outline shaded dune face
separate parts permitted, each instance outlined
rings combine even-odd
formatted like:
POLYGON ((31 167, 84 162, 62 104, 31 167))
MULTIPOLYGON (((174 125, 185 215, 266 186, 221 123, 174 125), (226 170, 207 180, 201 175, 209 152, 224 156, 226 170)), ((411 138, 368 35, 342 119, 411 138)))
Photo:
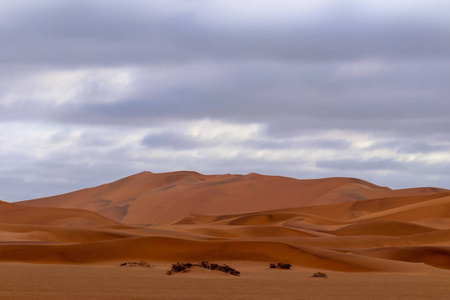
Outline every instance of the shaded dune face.
POLYGON ((280 261, 304 267, 355 272, 428 272, 435 269, 450 269, 450 192, 444 189, 422 188, 403 190, 392 190, 357 179, 345 178, 333 178, 310 180, 298 180, 290 178, 255 174, 241 175, 206 175, 186 171, 157 174, 146 172, 134 175, 112 183, 63 195, 21 202, 20 205, 0 202, 0 260, 51 263, 83 263, 116 262, 125 260, 174 261, 229 260, 275 262, 280 261))
POLYGON ((72 227, 82 226, 83 227, 103 226, 112 225, 118 225, 118 223, 112 220, 93 212, 79 209, 66 209, 47 207, 31 207, 2 202, 4 203, 0 203, 0 224, 23 224, 46 225, 50 225, 72 227))

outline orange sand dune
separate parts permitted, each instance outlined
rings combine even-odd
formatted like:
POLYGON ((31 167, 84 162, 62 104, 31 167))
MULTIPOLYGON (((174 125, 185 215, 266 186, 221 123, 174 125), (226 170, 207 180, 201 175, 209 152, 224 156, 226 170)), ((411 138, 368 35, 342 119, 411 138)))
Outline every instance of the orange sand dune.
POLYGON ((369 222, 356 223, 334 231, 333 234, 341 236, 356 235, 361 235, 362 232, 367 235, 397 236, 405 235, 409 235, 435 231, 435 229, 411 223, 396 221, 367 221, 369 222))
POLYGON ((158 174, 147 172, 137 174, 109 184, 61 195, 21 202, 20 205, 0 202, 0 261, 14 262, 90 264, 116 264, 123 261, 142 260, 167 263, 179 261, 235 261, 284 262, 307 268, 357 272, 427 272, 434 268, 450 270, 450 192, 444 189, 424 188, 393 190, 357 179, 345 178, 333 178, 306 180, 256 174, 240 175, 206 175, 184 171, 158 174))
POLYGON ((350 255, 340 252, 308 247, 296 247, 281 243, 250 241, 219 241, 211 242, 155 237, 132 238, 79 244, 61 245, 0 245, 1 261, 10 261, 60 263, 91 263, 109 261, 120 261, 132 259, 141 259, 161 261, 172 261, 177 260, 188 261, 211 260, 264 261, 268 262, 279 261, 288 262, 302 266, 341 271, 352 271, 403 272, 420 270, 402 262, 395 263, 376 258, 365 257, 360 255, 350 255))
POLYGON ((421 202, 378 212, 355 219, 352 221, 379 220, 391 220, 414 221, 418 221, 425 223, 429 220, 431 224, 435 219, 450 220, 450 197, 446 193, 445 196, 430 200, 425 202, 421 202))
POLYGON ((71 209, 31 207, 20 205, 16 205, 11 203, 1 202, 0 205, 0 223, 9 224, 31 224, 42 225, 63 226, 67 226, 71 227, 76 226, 96 226, 117 225, 118 223, 107 218, 99 215, 93 212, 79 209, 71 209))
MULTIPOLYGON (((240 239, 260 237, 280 237, 284 236, 295 237, 312 237, 316 235, 303 231, 285 227, 279 226, 271 226, 263 225, 261 226, 234 226, 230 228, 230 226, 186 226, 181 230, 194 233, 212 237, 234 239, 240 239)), ((179 230, 181 228, 176 228, 179 230)))
POLYGON ((38 225, 8 224, 0 224, 0 242, 41 242, 64 243, 84 243, 88 242, 113 239, 130 237, 135 235, 128 233, 123 233, 112 230, 95 228, 71 228, 55 226, 38 225))
MULTIPOLYGON (((393 209, 405 207, 414 204, 421 203, 450 196, 450 191, 440 190, 436 193, 411 196, 404 196, 400 195, 395 197, 377 198, 366 200, 351 201, 343 203, 334 204, 323 206, 311 206, 274 210, 269 212, 301 213, 319 216, 330 219, 348 221, 353 219, 371 215, 375 213, 379 213, 393 209)), ((422 191, 425 189, 420 189, 422 191)))
POLYGON ((392 190, 388 188, 378 186, 362 180, 349 178, 331 178, 308 180, 299 180, 291 178, 276 176, 266 176, 252 173, 247 175, 204 175, 194 172, 183 171, 177 172, 155 174, 150 172, 144 172, 101 186, 61 195, 21 202, 21 204, 31 206, 44 206, 66 208, 78 208, 90 210, 123 223, 132 224, 168 224, 176 221, 192 213, 201 214, 232 214, 316 205, 324 205, 357 200, 403 196, 424 195, 432 195, 445 190, 428 188, 401 190, 392 190))
POLYGON ((410 221, 421 223, 428 221, 439 227, 447 227, 446 220, 450 220, 448 212, 449 208, 449 192, 444 192, 431 195, 408 197, 385 198, 355 201, 329 205, 301 207, 249 213, 217 215, 190 214, 177 221, 176 224, 201 224, 258 225, 281 224, 295 227, 295 223, 302 224, 340 225, 343 226, 354 223, 365 222, 378 219, 395 221, 397 216, 402 215, 410 221))
POLYGON ((361 251, 355 253, 361 255, 368 257, 374 257, 393 260, 397 261, 401 261, 417 263, 423 263, 439 268, 450 269, 450 247, 435 247, 425 246, 419 247, 405 247, 389 248, 373 249, 361 251))

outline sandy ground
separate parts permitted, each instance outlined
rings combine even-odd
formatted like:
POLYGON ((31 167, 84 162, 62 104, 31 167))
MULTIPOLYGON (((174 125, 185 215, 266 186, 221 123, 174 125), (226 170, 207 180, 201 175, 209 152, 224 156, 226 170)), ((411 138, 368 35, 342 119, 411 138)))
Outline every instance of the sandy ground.
POLYGON ((169 276, 165 274, 170 264, 155 264, 155 268, 126 268, 115 265, 60 265, 13 263, 1 263, 0 268, 0 299, 6 299, 446 299, 450 293, 450 271, 437 271, 432 274, 391 274, 369 273, 349 273, 326 271, 329 279, 309 278, 316 270, 293 266, 292 270, 272 270, 262 263, 249 263, 231 262, 235 268, 241 271, 241 276, 237 277, 212 271, 196 271, 169 276))

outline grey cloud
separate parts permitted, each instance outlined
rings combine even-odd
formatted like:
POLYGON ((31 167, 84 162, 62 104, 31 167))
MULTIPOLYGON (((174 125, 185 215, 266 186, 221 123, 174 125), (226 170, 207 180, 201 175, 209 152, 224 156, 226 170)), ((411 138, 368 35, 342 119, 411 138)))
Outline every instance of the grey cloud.
MULTIPOLYGON (((256 67, 238 67, 220 78, 220 82, 207 86, 198 86, 181 84, 167 90, 163 90, 156 94, 149 93, 145 86, 139 87, 133 98, 126 102, 109 105, 88 105, 79 108, 81 118, 114 122, 136 123, 141 124, 150 123, 163 119, 183 119, 214 118, 239 122, 252 122, 267 123, 274 131, 298 131, 304 128, 310 130, 323 128, 350 129, 354 128, 408 135, 445 133, 450 115, 450 103, 446 97, 447 87, 443 83, 439 89, 432 83, 426 88, 416 87, 424 84, 418 76, 416 82, 408 82, 403 86, 391 87, 389 81, 394 81, 393 77, 372 86, 371 79, 358 85, 344 83, 340 85, 330 82, 330 69, 310 67, 304 72, 292 72, 289 67, 284 75, 282 71, 272 69, 270 65, 256 67)), ((77 110, 68 110, 64 119, 77 118, 77 110)), ((422 71, 424 76, 433 77, 434 69, 422 71)), ((400 75, 397 79, 398 86, 403 79, 400 75)), ((447 70, 446 77, 450 79, 450 74, 447 70)), ((58 112, 58 116, 65 115, 58 112)))
POLYGON ((358 171, 362 172, 379 171, 390 171, 398 173, 403 173, 419 175, 437 175, 450 176, 450 162, 434 163, 430 163, 423 161, 415 161, 411 162, 392 159, 386 159, 374 158, 366 160, 356 159, 346 159, 329 161, 327 160, 317 161, 316 166, 320 168, 329 169, 348 171, 358 171))
POLYGON ((335 149, 344 150, 350 147, 351 144, 347 141, 342 139, 317 139, 310 142, 313 147, 329 149, 335 149))
POLYGON ((450 145, 430 145, 429 143, 423 142, 415 142, 407 145, 401 146, 399 149, 399 153, 422 153, 441 152, 445 152, 449 153, 450 151, 450 145))
POLYGON ((160 133, 158 134, 149 134, 142 139, 142 144, 147 147, 153 149, 159 148, 163 148, 183 150, 199 148, 203 147, 207 145, 204 141, 196 140, 194 138, 190 138, 186 136, 181 134, 167 133, 160 133))
POLYGON ((257 149, 264 149, 277 150, 286 149, 290 150, 297 149, 323 149, 344 150, 350 147, 351 143, 343 139, 327 139, 321 138, 313 139, 304 137, 306 138, 284 139, 273 139, 267 138, 263 140, 250 140, 243 143, 243 147, 244 146, 257 149))
MULTIPOLYGON (((134 126, 149 126, 179 120, 190 120, 210 118, 240 123, 262 123, 268 125, 268 134, 275 136, 291 135, 304 131, 316 131, 327 130, 331 128, 341 130, 363 130, 380 135, 421 137, 439 134, 447 137, 450 123, 450 102, 446 100, 450 91, 444 79, 450 80, 450 69, 434 64, 420 64, 415 67, 408 67, 415 75, 406 75, 401 64, 392 64, 389 77, 376 76, 357 80, 332 81, 332 76, 339 65, 308 64, 284 65, 265 63, 255 63, 246 65, 230 65, 219 74, 218 78, 203 85, 201 80, 193 83, 185 80, 189 78, 188 72, 179 78, 169 78, 164 81, 171 83, 155 91, 150 77, 152 71, 141 72, 139 80, 133 84, 133 92, 122 102, 99 104, 88 100, 91 96, 93 100, 103 95, 82 94, 82 103, 75 101, 69 104, 57 105, 22 101, 3 108, 0 113, 1 120, 48 121, 81 124, 110 124, 134 126), (437 78, 421 80, 420 72, 424 78, 437 78)), ((189 71, 195 72, 195 66, 189 71)))
POLYGON ((385 148, 394 150, 398 153, 405 154, 422 153, 424 154, 438 152, 450 152, 450 144, 440 143, 441 142, 436 143, 432 143, 423 141, 397 140, 392 140, 376 143, 367 148, 372 149, 379 149, 385 148))
POLYGON ((363 161, 355 159, 343 159, 341 160, 337 160, 329 161, 325 160, 319 161, 316 164, 317 167, 322 168, 340 170, 354 170, 363 171, 374 170, 378 171, 385 170, 400 170, 404 169, 404 165, 392 159, 372 159, 363 161))
POLYGON ((99 185, 116 180, 135 173, 142 171, 135 168, 127 168, 125 164, 121 163, 112 164, 103 162, 96 165, 91 165, 82 163, 70 165, 62 162, 56 164, 52 161, 45 161, 36 165, 32 161, 29 165, 22 167, 15 166, 14 170, 7 172, 2 172, 0 179, 0 199, 7 201, 17 201, 60 194, 99 185))
POLYGON ((289 61, 334 61, 377 56, 395 59, 448 57, 450 37, 448 26, 442 26, 430 16, 424 15, 425 22, 421 23, 414 19, 364 21, 363 16, 357 17, 358 11, 345 12, 346 6, 336 8, 324 19, 308 24, 299 21, 279 26, 268 26, 264 24, 243 24, 239 28, 219 26, 210 20, 202 20, 201 7, 182 10, 172 14, 165 14, 157 1, 62 1, 42 1, 40 6, 34 5, 23 13, 18 13, 7 19, 0 29, 3 47, 0 53, 0 62, 7 64, 13 63, 77 65, 91 65, 108 63, 113 65, 158 62, 175 62, 197 60, 255 60, 259 59, 289 61))
POLYGON ((212 118, 240 123, 253 122, 267 124, 274 135, 309 130, 337 129, 348 130, 357 129, 394 135, 421 136, 440 133, 446 136, 450 118, 450 104, 446 96, 450 91, 442 78, 450 79, 450 72, 434 64, 417 66, 414 71, 418 73, 421 67, 424 78, 435 78, 435 73, 440 74, 436 80, 439 84, 432 80, 421 80, 419 75, 406 79, 402 67, 394 64, 392 73, 387 79, 377 78, 369 78, 364 82, 333 82, 330 78, 336 67, 319 65, 275 66, 260 63, 247 66, 232 66, 221 73, 218 79, 206 85, 183 82, 183 78, 175 79, 170 85, 155 92, 145 78, 144 72, 127 101, 109 104, 94 104, 84 99, 83 104, 56 105, 36 103, 18 103, 2 109, 0 113, 2 120, 49 120, 72 123, 110 124, 144 126, 180 119, 189 120, 205 118, 212 118), (399 73, 397 78, 392 74, 399 73))
MULTIPOLYGON (((0 156, 0 200, 16 201, 65 193, 75 190, 96 186, 139 172, 146 168, 151 169, 151 165, 146 165, 129 157, 129 149, 125 147, 109 149, 101 148, 101 151, 76 145, 71 151, 59 151, 49 157, 38 159, 19 153, 14 155, 0 156)), ((25 149, 17 149, 18 153, 25 149)))

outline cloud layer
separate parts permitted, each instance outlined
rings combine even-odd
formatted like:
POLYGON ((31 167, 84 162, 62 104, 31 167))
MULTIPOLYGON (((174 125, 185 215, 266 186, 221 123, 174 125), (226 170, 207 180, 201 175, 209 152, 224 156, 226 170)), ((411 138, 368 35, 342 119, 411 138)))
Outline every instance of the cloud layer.
POLYGON ((0 143, 0 199, 11 201, 50 195, 99 184, 144 170, 159 172, 186 169, 209 173, 240 173, 257 172, 305 178, 332 176, 357 177, 395 188, 430 185, 450 188, 450 133, 450 86, 450 5, 445 1, 313 1, 228 1, 221 0, 119 1, 7 1, 0 3, 0 143))

